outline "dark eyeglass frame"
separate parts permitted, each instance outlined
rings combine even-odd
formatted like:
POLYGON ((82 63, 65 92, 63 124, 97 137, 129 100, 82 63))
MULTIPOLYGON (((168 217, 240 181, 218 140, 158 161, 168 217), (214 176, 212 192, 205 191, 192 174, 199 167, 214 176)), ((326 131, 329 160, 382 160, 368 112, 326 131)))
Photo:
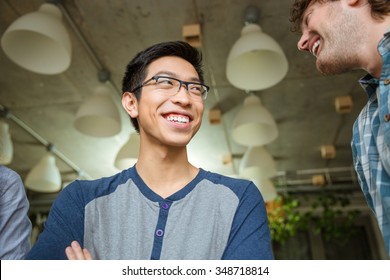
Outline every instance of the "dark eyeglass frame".
POLYGON ((179 85, 178 92, 184 83, 185 87, 186 85, 186 89, 189 93, 189 85, 198 85, 202 87, 202 88, 206 90, 203 92, 201 92, 201 96, 204 101, 207 97, 208 92, 209 90, 209 86, 206 85, 198 82, 189 82, 183 81, 179 79, 173 77, 161 75, 156 75, 145 81, 138 86, 131 90, 131 92, 134 92, 147 85, 150 81, 155 80, 157 83, 159 78, 163 78, 175 80, 175 81, 179 82, 179 85))

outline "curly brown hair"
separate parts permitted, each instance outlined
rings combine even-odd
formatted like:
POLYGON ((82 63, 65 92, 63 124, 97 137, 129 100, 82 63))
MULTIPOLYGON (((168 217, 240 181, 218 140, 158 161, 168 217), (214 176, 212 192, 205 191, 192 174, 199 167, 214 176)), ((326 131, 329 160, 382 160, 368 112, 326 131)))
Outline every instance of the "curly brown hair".
MULTIPOLYGON (((294 32, 300 32, 300 26, 303 14, 310 3, 315 2, 324 3, 330 1, 340 1, 338 0, 295 0, 295 1, 290 10, 290 15, 289 19, 293 24, 291 30, 294 32)), ((371 14, 373 18, 380 20, 386 15, 390 14, 390 5, 389 0, 367 0, 371 7, 371 14)))

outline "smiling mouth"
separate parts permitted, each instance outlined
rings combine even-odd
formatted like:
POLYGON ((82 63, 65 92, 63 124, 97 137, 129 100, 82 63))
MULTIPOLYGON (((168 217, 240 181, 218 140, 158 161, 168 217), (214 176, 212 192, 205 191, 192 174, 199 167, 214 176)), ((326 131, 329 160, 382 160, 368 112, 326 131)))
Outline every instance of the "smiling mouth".
POLYGON ((190 118, 188 116, 180 115, 169 115, 165 117, 167 121, 168 121, 176 123, 188 123, 190 122, 190 118))
POLYGON ((317 40, 313 45, 311 49, 311 53, 316 57, 317 57, 317 52, 320 45, 320 40, 317 40))

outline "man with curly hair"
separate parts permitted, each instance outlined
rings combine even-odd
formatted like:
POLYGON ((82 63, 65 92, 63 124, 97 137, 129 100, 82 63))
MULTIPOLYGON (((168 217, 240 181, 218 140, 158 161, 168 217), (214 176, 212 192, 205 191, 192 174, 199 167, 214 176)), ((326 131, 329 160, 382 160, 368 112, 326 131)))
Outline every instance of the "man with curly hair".
POLYGON ((290 20, 293 24, 293 31, 301 31, 301 37, 298 43, 298 49, 302 51, 308 51, 316 57, 316 68, 325 75, 334 75, 357 69, 365 70, 368 74, 359 81, 368 96, 368 101, 355 122, 353 129, 352 148, 354 164, 362 190, 369 206, 375 214, 385 242, 388 254, 390 257, 390 0, 295 0, 291 9, 290 20))

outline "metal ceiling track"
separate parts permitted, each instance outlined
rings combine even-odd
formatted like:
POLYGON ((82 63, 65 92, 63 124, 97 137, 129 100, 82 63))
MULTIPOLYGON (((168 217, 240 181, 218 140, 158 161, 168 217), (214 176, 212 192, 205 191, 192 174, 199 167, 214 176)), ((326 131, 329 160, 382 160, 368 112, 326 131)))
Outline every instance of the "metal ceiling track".
POLYGON ((82 177, 87 179, 91 179, 91 177, 81 169, 73 162, 60 151, 56 148, 54 144, 48 141, 43 137, 35 131, 23 121, 16 116, 6 107, 0 104, 0 113, 3 118, 12 120, 16 124, 27 132, 33 137, 41 144, 46 147, 46 149, 52 153, 61 160, 67 165, 74 170, 74 172, 78 174, 79 177, 82 177))

